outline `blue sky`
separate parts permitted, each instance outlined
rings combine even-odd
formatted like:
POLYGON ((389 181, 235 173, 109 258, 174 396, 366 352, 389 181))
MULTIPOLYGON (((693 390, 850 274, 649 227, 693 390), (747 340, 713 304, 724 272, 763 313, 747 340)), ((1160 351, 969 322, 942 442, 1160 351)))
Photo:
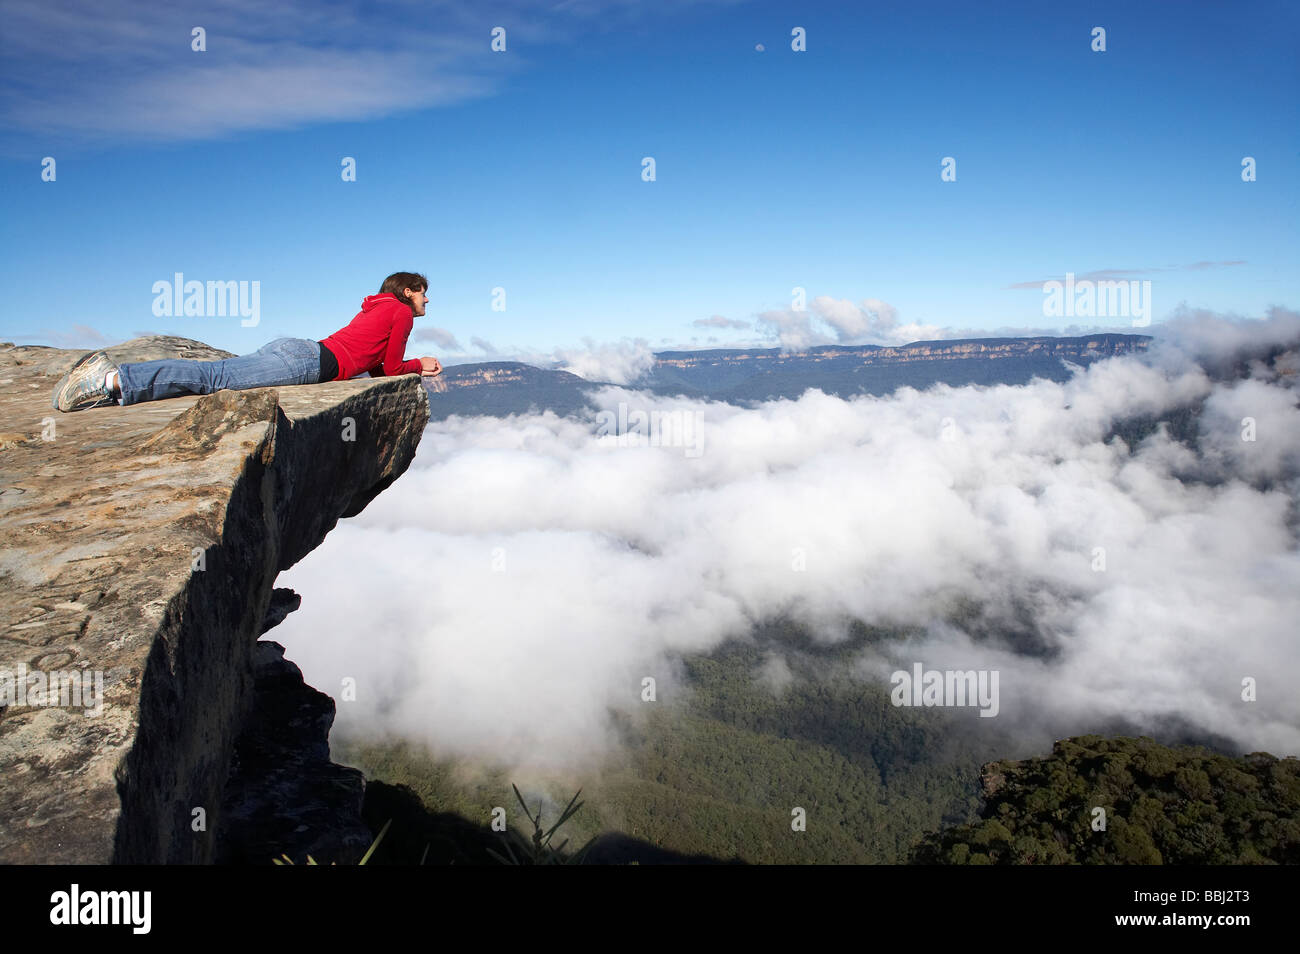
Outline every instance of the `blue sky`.
POLYGON ((1042 282, 1067 275, 1149 281, 1154 327, 1182 306, 1252 316, 1300 302, 1300 42, 1300 5, 1289 2, 997 3, 845 3, 673 2, 286 4, 267 14, 257 2, 177 3, 145 16, 132 5, 6 1, 0 51, 0 172, 3 178, 3 340, 89 348, 146 333, 182 334, 242 354, 279 335, 322 338, 346 324, 391 270, 427 273, 431 300, 406 351, 452 362, 517 357, 537 361, 575 349, 803 345, 1097 327, 1130 328, 1132 320, 1045 317, 1042 282), (259 282, 257 325, 229 316, 155 316, 153 284, 181 272, 186 280, 259 282), (506 28, 506 51, 490 50, 492 27, 506 28), (956 181, 941 182, 941 159, 956 158, 956 181), (356 158, 356 182, 341 180, 342 157, 356 158), (191 50, 192 27, 205 27, 207 50, 191 50), (1241 181, 1244 156, 1256 159, 1256 182, 1241 181), (807 51, 791 50, 792 28, 805 28, 807 51), (1106 28, 1106 52, 1091 50, 1095 26, 1106 28), (45 156, 56 159, 56 180, 41 181, 45 156), (655 158, 656 181, 642 181, 644 156, 655 158), (492 310, 493 288, 505 288, 505 311, 492 310), (806 309, 791 307, 794 287, 806 289, 806 309))

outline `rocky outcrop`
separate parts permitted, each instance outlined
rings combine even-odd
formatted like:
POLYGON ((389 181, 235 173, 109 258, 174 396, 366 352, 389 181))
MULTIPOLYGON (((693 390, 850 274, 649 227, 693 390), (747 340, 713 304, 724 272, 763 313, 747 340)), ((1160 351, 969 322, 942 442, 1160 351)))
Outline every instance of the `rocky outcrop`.
MULTIPOLYGON (((361 817, 366 788, 363 772, 331 762, 328 738, 335 714, 335 703, 330 697, 305 684, 299 667, 284 658, 283 645, 262 639, 254 647, 253 666, 254 684, 252 709, 235 744, 216 841, 216 864, 267 864, 285 854, 295 863, 357 863, 374 839, 361 817)), ((265 625, 274 627, 301 601, 291 589, 275 589, 265 625)))
MULTIPOLYGON (((256 713, 287 717, 266 701, 296 670, 257 638, 290 609, 272 595, 275 577, 320 544, 339 518, 355 515, 408 468, 429 415, 427 396, 418 375, 236 391, 63 414, 50 408, 51 389, 82 352, 0 343, 0 625, 0 710, 0 863, 205 863, 214 860, 228 792, 227 782, 237 739, 257 737, 256 713)), ((105 350, 118 363, 173 356, 210 361, 230 355, 186 339, 152 335, 105 350)), ((313 697, 291 717, 310 732, 329 731, 323 703, 313 697)), ((324 825, 318 806, 307 805, 302 818, 324 825)), ((254 802, 232 799, 231 818, 254 802)), ((344 843, 360 834, 341 822, 344 843)), ((320 744, 305 754, 319 768, 320 744)), ((291 791, 271 781, 262 791, 291 791)), ((244 774, 242 793, 257 788, 244 774)))

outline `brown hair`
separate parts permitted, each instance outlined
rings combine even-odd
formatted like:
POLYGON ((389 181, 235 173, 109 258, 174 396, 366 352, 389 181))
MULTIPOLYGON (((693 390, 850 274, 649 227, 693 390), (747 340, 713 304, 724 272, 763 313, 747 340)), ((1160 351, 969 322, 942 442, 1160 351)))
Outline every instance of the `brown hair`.
POLYGON ((427 291, 429 284, 427 278, 420 273, 398 272, 390 275, 383 282, 379 291, 380 294, 391 293, 404 302, 410 302, 403 294, 404 289, 409 288, 420 291, 427 291))

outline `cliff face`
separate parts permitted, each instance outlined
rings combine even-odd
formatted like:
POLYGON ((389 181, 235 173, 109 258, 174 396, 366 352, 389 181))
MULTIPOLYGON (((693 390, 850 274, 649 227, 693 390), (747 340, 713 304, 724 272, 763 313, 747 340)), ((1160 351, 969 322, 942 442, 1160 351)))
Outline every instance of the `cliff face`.
POLYGON ((498 362, 500 363, 479 364, 464 368, 452 368, 457 372, 454 376, 446 373, 435 378, 430 384, 430 390, 436 393, 443 393, 460 388, 473 387, 515 385, 529 383, 525 373, 531 369, 526 365, 519 363, 498 362))
MULTIPOLYGON (((354 516, 408 468, 429 415, 427 396, 418 375, 212 394, 62 414, 49 406, 52 387, 82 352, 0 343, 0 775, 0 863, 202 863, 214 860, 236 740, 257 738, 256 714, 277 711, 259 700, 288 670, 257 638, 289 610, 272 598, 275 576, 318 546, 340 517, 354 516)), ((151 335, 106 350, 118 362, 173 356, 207 361, 230 355, 189 340, 151 335)), ((323 739, 334 710, 314 699, 309 728, 323 739)), ((245 811, 258 784, 245 772, 238 786, 245 811)))

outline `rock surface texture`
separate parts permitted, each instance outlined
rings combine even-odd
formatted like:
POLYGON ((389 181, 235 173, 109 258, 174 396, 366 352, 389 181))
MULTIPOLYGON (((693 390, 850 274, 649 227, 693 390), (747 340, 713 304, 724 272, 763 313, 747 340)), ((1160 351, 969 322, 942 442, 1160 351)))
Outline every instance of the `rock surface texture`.
MULTIPOLYGON (((0 772, 0 863, 207 863, 217 860, 270 860, 244 856, 296 831, 297 841, 280 848, 300 862, 302 846, 341 851, 318 860, 345 860, 367 836, 359 821, 361 778, 327 760, 333 701, 306 687, 277 644, 257 639, 296 607, 296 594, 274 588, 275 577, 319 545, 340 517, 354 516, 409 467, 429 415, 428 396, 418 375, 237 391, 62 413, 50 407, 51 390, 82 351, 0 343, 0 772), (249 774, 259 757, 267 767, 301 758, 297 779, 249 774), (309 791, 311 777, 340 794, 318 798, 309 791), (258 828, 250 835, 223 824, 223 817, 258 828), (94 706, 94 675, 102 679, 101 706, 94 706), (295 756, 293 738, 299 729, 308 742, 295 756), (302 797, 301 813, 284 800, 302 797), (274 817, 256 808, 274 803, 274 817)), ((213 361, 230 355, 189 339, 152 335, 105 349, 116 363, 174 357, 213 361)))

